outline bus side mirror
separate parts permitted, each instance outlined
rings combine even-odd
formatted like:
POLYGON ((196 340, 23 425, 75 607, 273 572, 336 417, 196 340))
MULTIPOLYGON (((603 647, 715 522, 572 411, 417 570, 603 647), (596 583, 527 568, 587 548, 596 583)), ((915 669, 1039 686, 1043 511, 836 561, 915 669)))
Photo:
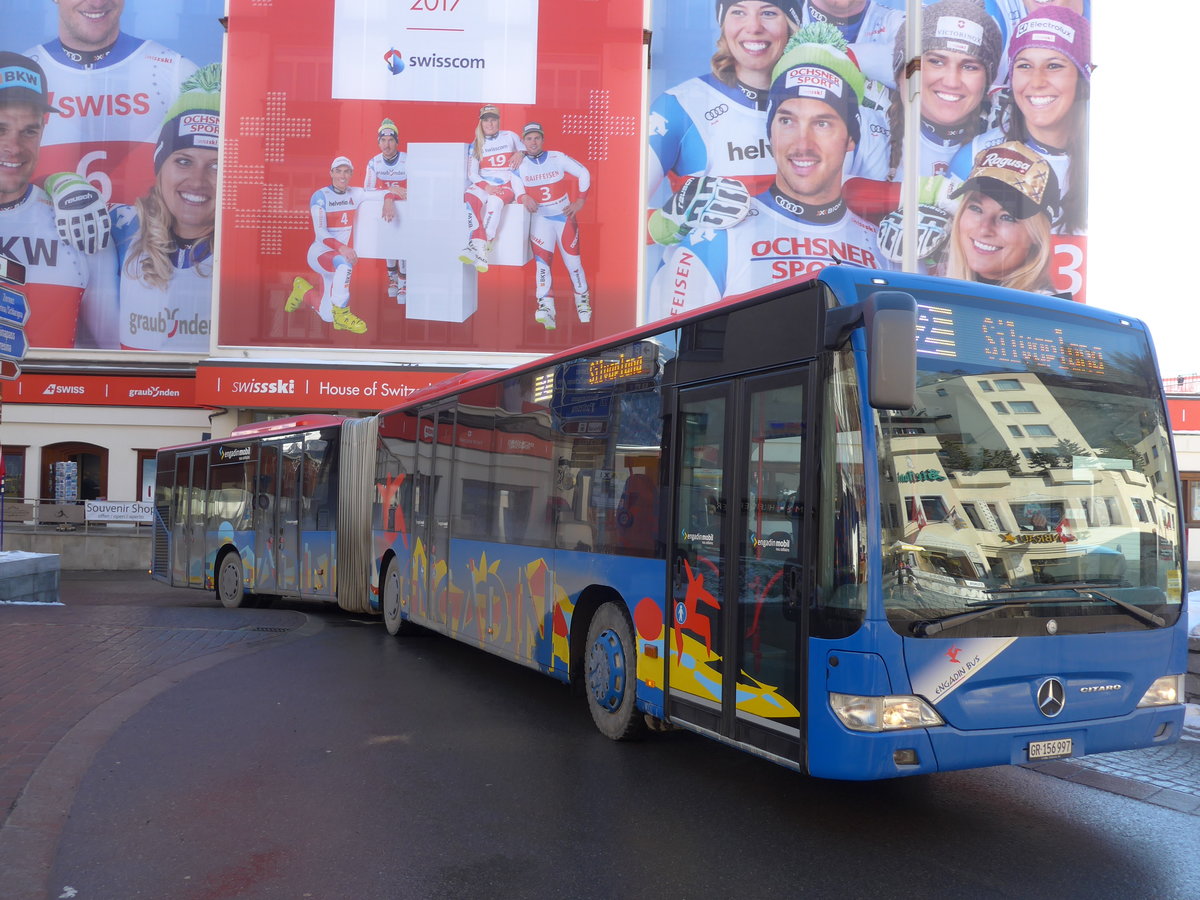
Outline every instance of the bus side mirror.
POLYGON ((869 377, 867 388, 870 405, 877 409, 905 410, 914 406, 916 399, 916 351, 917 305, 913 295, 898 291, 876 291, 860 303, 828 310, 826 315, 824 347, 833 351, 842 347, 852 331, 860 325, 865 326, 869 377))
POLYGON ((875 409, 906 410, 914 406, 916 401, 916 340, 917 312, 915 299, 910 295, 900 292, 879 292, 867 298, 864 316, 865 320, 869 369, 868 403, 875 409))

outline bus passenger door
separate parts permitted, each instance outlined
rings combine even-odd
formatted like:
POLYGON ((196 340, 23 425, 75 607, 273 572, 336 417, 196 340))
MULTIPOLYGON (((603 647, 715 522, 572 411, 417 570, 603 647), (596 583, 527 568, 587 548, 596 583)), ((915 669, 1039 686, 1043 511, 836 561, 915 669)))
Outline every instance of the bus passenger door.
POLYGON ((276 521, 277 530, 276 547, 276 570, 277 586, 281 591, 300 592, 299 574, 302 548, 300 537, 300 480, 303 464, 303 436, 285 440, 282 446, 278 484, 279 488, 276 521))
POLYGON ((456 422, 456 408, 452 406, 436 412, 436 433, 433 451, 431 514, 429 518, 430 577, 430 595, 433 602, 434 621, 454 632, 462 625, 455 620, 454 597, 451 587, 450 531, 453 464, 456 422))
POLYGON ((204 561, 206 528, 207 450, 201 452, 177 455, 175 479, 175 514, 172 522, 173 536, 172 584, 181 586, 204 587, 204 561))
POLYGON ((806 401, 807 381, 805 370, 792 369, 782 373, 737 379, 721 385, 680 391, 676 419, 681 450, 674 527, 673 605, 668 702, 669 716, 792 763, 801 763, 801 610, 798 598, 808 550, 802 512, 811 507, 806 401))
POLYGON ((731 439, 727 418, 730 408, 731 384, 681 390, 675 417, 679 455, 673 526, 674 552, 671 562, 672 604, 668 651, 669 666, 668 715, 716 734, 725 733, 722 699, 732 681, 726 663, 726 561, 729 557, 728 510, 729 500, 726 455, 731 439))
POLYGON ((455 416, 455 408, 449 408, 422 412, 418 424, 417 468, 415 484, 413 532, 420 544, 414 551, 412 576, 417 596, 414 609, 419 617, 441 626, 453 626, 450 608, 451 594, 448 588, 449 576, 449 498, 455 416))
POLYGON ((276 572, 276 556, 277 534, 276 514, 278 506, 278 476, 280 464, 279 444, 269 441, 263 441, 259 451, 259 462, 254 489, 254 580, 255 590, 259 592, 269 592, 277 587, 276 572))

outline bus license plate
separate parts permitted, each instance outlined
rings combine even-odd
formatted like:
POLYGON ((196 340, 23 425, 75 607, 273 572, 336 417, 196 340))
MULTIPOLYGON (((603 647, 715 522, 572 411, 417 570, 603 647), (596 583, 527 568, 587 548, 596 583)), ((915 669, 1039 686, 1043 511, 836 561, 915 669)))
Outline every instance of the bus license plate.
POLYGON ((1042 741, 1031 742, 1028 748, 1028 759, 1033 760, 1039 760, 1068 757, 1072 754, 1073 742, 1071 738, 1066 738, 1042 741))

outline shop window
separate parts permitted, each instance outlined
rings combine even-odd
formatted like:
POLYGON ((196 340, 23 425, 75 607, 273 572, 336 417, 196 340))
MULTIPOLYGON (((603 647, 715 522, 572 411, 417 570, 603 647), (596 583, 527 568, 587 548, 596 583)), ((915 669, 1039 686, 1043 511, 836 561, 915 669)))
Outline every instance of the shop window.
POLYGON ((43 446, 42 457, 41 499, 63 502, 94 499, 107 499, 108 470, 109 452, 107 448, 80 442, 69 442, 43 446), (74 468, 69 470, 69 477, 63 478, 64 467, 55 468, 57 463, 75 463, 74 468))
POLYGON ((5 446, 3 450, 3 460, 4 478, 3 492, 6 498, 24 499, 25 495, 25 471, 26 447, 5 446))

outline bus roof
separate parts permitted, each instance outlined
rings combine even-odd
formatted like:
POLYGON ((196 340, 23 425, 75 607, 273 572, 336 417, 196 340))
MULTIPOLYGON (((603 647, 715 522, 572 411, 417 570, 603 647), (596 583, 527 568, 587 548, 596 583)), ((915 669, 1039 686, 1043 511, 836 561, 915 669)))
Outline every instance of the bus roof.
POLYGON ((341 425, 348 417, 329 414, 303 414, 295 416, 252 423, 235 427, 229 436, 182 444, 172 445, 160 448, 159 450, 178 450, 258 437, 262 437, 309 431, 315 429, 341 425))
POLYGON ((481 386, 489 382, 512 377, 574 359, 587 354, 652 336, 697 321, 722 315, 733 309, 769 301, 817 282, 825 284, 848 302, 857 302, 857 287, 874 284, 883 289, 901 290, 912 289, 941 293, 956 292, 1011 302, 1031 303, 1045 309, 1113 322, 1120 322, 1145 329, 1144 324, 1132 317, 1091 307, 1062 297, 1029 293, 983 283, 966 282, 948 277, 873 270, 855 266, 831 265, 814 274, 788 281, 770 289, 738 294, 679 315, 657 320, 504 369, 469 370, 415 392, 402 402, 381 411, 380 415, 422 405, 430 401, 455 395, 468 386, 481 386))
POLYGON ((329 414, 302 414, 297 416, 252 423, 235 427, 232 431, 230 437, 235 438, 287 433, 297 431, 304 431, 338 425, 345 421, 346 417, 329 414))

